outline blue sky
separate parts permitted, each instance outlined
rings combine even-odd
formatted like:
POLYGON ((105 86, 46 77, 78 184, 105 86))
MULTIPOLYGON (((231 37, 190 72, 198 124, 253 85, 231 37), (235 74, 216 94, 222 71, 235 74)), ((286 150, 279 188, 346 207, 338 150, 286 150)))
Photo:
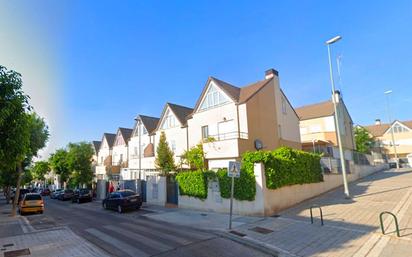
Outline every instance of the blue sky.
POLYGON ((279 71, 281 85, 292 104, 296 107, 329 99, 330 87, 326 47, 324 41, 338 34, 344 38, 333 47, 333 56, 342 55, 341 80, 340 88, 354 122, 360 124, 370 124, 377 118, 387 121, 383 91, 392 89, 392 114, 396 119, 411 120, 412 90, 411 74, 412 60, 412 1, 406 1, 303 1, 53 1, 4 1, 0 3, 0 24, 3 29, 0 35, 0 63, 27 75, 26 89, 31 94, 34 107, 48 120, 53 134, 50 148, 65 146, 70 141, 99 140, 103 132, 115 132, 119 126, 132 127, 137 113, 159 116, 166 101, 193 107, 208 77, 213 76, 239 86, 263 79, 265 69, 274 68, 279 71))

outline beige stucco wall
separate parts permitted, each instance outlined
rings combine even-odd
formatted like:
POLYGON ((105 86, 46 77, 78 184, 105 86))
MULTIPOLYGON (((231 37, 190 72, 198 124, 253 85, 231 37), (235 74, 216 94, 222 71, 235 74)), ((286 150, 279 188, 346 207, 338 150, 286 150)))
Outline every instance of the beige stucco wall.
MULTIPOLYGON (((412 132, 405 132, 403 133, 394 133, 396 148, 398 155, 399 158, 405 158, 408 154, 412 153, 412 132)), ((391 133, 388 132, 382 136, 376 138, 379 140, 384 144, 384 148, 385 152, 389 154, 392 159, 394 156, 394 149, 392 145, 392 140, 391 133)))
POLYGON ((112 161, 113 165, 119 165, 117 164, 120 160, 120 155, 122 155, 122 161, 124 162, 128 160, 128 146, 126 145, 116 145, 118 146, 113 146, 112 155, 112 161))
POLYGON ((104 160, 110 155, 112 154, 112 150, 110 149, 106 140, 105 138, 102 143, 101 148, 99 150, 97 158, 98 158, 98 164, 99 166, 103 165, 104 160))
POLYGON ((175 163, 177 166, 180 162, 180 156, 188 149, 187 138, 187 127, 181 127, 181 124, 176 127, 167 129, 163 130, 164 129, 160 129, 156 132, 155 139, 156 144, 155 147, 155 151, 156 151, 159 141, 162 130, 165 133, 167 142, 168 142, 170 149, 174 150, 172 148, 173 142, 175 146, 174 157, 175 163))

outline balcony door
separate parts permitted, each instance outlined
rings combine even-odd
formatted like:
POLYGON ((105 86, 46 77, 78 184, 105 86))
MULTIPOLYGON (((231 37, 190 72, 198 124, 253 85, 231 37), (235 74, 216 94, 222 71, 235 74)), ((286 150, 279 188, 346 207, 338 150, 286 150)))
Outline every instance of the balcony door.
POLYGON ((218 125, 218 138, 216 139, 221 140, 237 138, 237 132, 236 125, 234 120, 229 120, 227 121, 219 122, 218 125))

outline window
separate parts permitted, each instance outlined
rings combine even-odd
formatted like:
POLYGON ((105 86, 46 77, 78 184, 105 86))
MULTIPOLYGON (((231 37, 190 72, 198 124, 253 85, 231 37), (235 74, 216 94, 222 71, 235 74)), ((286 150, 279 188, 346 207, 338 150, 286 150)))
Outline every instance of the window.
POLYGON ((142 134, 144 135, 148 133, 146 128, 143 126, 143 132, 142 130, 143 133, 142 134))
POLYGON ((123 160, 123 154, 120 154, 120 157, 119 162, 122 162, 123 160))
POLYGON ((174 153, 176 150, 176 141, 175 140, 171 140, 171 149, 174 153))
POLYGON ((164 118, 164 120, 161 127, 162 129, 166 129, 176 127, 176 120, 174 115, 173 115, 168 109, 164 118))
POLYGON ((394 134, 395 133, 401 133, 408 132, 409 130, 399 124, 395 124, 389 131, 391 133, 393 129, 394 134))
POLYGON ((282 112, 283 114, 287 114, 286 100, 282 97, 282 112))
POLYGON ((215 86, 211 85, 206 93, 203 101, 200 107, 200 110, 204 110, 218 106, 223 104, 229 102, 228 98, 223 94, 219 91, 217 90, 215 86))
POLYGON ((207 139, 209 136, 208 126, 203 126, 201 127, 202 133, 202 139, 207 139))

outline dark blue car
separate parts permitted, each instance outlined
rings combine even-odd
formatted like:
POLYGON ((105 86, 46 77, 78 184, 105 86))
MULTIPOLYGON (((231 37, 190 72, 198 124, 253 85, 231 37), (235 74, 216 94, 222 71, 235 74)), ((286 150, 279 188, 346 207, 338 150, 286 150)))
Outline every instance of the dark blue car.
POLYGON ((138 193, 137 195, 134 191, 130 190, 122 190, 111 193, 103 200, 102 205, 104 209, 110 209, 118 211, 120 213, 124 212, 127 209, 138 209, 141 207, 142 203, 142 199, 138 193))

